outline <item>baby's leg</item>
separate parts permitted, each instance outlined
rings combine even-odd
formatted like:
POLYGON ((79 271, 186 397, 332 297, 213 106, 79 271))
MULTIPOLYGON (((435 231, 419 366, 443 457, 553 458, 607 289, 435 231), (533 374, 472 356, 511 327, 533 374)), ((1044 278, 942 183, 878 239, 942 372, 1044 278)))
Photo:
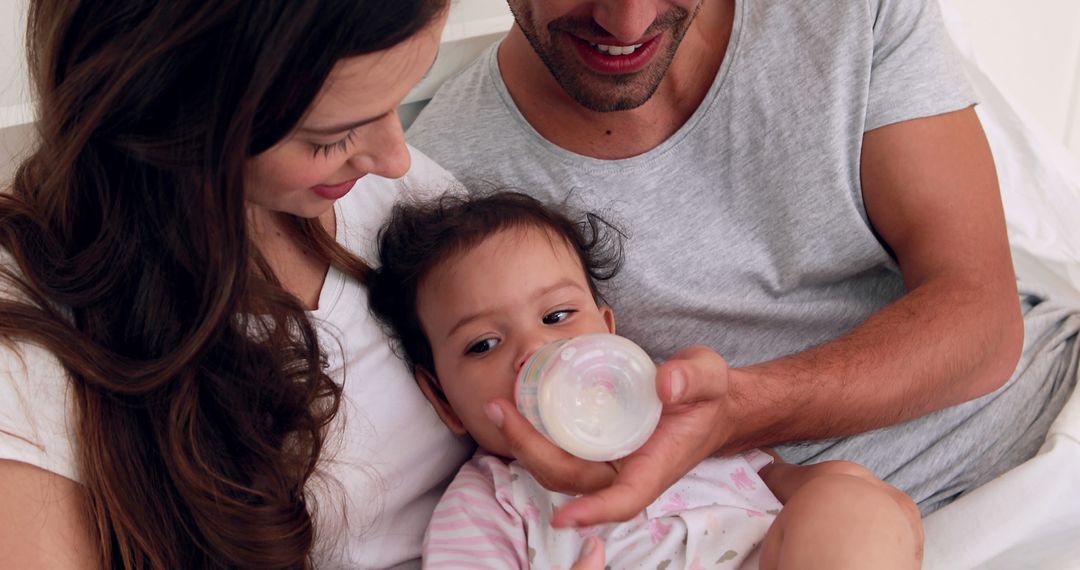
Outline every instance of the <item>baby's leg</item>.
POLYGON ((785 506, 763 540, 760 568, 766 570, 871 568, 884 570, 897 569, 917 569, 921 567, 923 536, 920 514, 914 502, 905 494, 877 478, 868 470, 856 464, 842 461, 831 461, 815 465, 803 466, 781 463, 768 466, 761 471, 762 478, 785 506))

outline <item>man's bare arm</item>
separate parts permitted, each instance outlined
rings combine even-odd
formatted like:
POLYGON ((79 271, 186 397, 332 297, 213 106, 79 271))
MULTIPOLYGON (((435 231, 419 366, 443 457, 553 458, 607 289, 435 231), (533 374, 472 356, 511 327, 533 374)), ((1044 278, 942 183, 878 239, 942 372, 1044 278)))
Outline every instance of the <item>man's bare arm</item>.
POLYGON ((894 252, 909 293, 840 338, 796 355, 729 372, 730 412, 737 420, 721 449, 732 451, 787 441, 817 439, 847 435, 897 423, 978 397, 999 387, 1012 374, 1022 346, 1023 326, 996 175, 990 150, 973 108, 887 126, 865 134, 861 168, 865 206, 876 231, 894 252))

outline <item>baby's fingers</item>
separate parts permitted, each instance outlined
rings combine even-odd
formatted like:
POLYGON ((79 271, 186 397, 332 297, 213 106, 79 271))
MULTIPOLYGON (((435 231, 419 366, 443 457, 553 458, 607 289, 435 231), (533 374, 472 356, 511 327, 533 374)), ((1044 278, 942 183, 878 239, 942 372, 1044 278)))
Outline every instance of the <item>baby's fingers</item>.
POLYGON ((605 555, 603 542, 598 537, 590 537, 586 542, 582 550, 580 559, 572 566, 570 570, 604 570, 605 566, 605 555))

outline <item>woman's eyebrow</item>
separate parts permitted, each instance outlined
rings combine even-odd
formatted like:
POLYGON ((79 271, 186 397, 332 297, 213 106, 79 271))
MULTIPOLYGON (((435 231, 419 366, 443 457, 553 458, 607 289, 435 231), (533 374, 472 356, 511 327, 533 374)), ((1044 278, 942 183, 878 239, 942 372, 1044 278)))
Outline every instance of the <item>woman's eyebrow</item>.
POLYGON ((395 111, 391 110, 378 116, 359 120, 351 123, 325 127, 302 127, 298 130, 307 134, 326 135, 332 135, 346 132, 377 121, 382 119, 395 111))
MULTIPOLYGON (((326 127, 302 127, 298 130, 307 134, 324 135, 333 135, 343 133, 377 121, 396 111, 392 110, 378 116, 357 121, 352 123, 326 127)), ((438 59, 439 51, 437 50, 436 55, 421 81, 428 77, 435 65, 438 59)))

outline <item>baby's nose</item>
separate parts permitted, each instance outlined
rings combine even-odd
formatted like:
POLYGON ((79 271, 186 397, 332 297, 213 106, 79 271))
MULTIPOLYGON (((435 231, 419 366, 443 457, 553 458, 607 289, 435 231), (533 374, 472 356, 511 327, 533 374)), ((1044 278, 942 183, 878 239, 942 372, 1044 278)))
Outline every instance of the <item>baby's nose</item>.
POLYGON ((519 373, 524 366, 527 361, 537 352, 540 347, 538 346, 534 346, 524 351, 518 358, 515 364, 515 368, 514 369, 515 373, 519 373))

